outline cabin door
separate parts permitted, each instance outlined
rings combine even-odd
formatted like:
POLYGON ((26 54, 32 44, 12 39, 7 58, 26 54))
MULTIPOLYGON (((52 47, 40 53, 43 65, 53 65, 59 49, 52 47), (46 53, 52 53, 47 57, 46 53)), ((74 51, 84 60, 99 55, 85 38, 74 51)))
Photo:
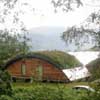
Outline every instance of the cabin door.
POLYGON ((36 71, 37 76, 37 80, 42 81, 43 72, 43 68, 42 65, 38 65, 40 66, 37 66, 36 71))
POLYGON ((21 65, 21 73, 23 76, 26 75, 26 65, 27 64, 23 63, 21 65))

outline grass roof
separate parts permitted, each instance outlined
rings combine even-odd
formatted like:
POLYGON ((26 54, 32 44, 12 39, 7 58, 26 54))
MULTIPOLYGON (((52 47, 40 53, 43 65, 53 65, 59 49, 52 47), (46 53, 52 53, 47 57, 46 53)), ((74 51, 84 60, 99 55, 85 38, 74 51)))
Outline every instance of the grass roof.
POLYGON ((79 61, 79 60, 75 58, 75 56, 69 54, 61 51, 55 51, 57 50, 53 51, 45 51, 37 52, 33 52, 33 54, 37 54, 42 56, 47 57, 51 60, 57 64, 61 65, 60 66, 60 68, 65 69, 66 68, 70 68, 82 65, 79 61))
POLYGON ((49 62, 49 63, 54 64, 54 66, 59 68, 60 69, 72 68, 75 67, 83 65, 79 62, 79 60, 75 58, 75 56, 69 54, 61 51, 40 51, 38 52, 32 52, 25 55, 19 55, 14 58, 10 60, 5 64, 5 68, 6 68, 11 64, 20 59, 27 58, 37 58, 42 59, 49 62))

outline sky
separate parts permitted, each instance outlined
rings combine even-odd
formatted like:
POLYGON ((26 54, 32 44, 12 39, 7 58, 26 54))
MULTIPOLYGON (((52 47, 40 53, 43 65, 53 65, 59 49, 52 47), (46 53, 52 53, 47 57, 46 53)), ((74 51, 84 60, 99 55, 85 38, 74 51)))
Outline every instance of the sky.
MULTIPOLYGON (((43 42, 39 41, 40 43, 48 43, 47 45, 52 48, 52 46, 55 47, 57 46, 57 48, 61 47, 61 43, 63 42, 60 42, 57 40, 55 43, 55 44, 50 44, 53 43, 49 41, 54 41, 53 35, 53 33, 51 37, 50 32, 54 32, 55 35, 55 32, 53 31, 47 32, 47 29, 45 28, 43 31, 41 27, 58 27, 63 27, 63 30, 59 31, 59 33, 57 30, 56 35, 58 33, 58 36, 54 35, 58 38, 56 39, 61 39, 59 34, 63 32, 68 27, 75 25, 77 25, 83 22, 91 13, 91 12, 95 11, 100 8, 99 7, 98 4, 100 4, 100 2, 94 2, 97 0, 93 0, 90 2, 91 0, 84 0, 84 2, 86 5, 77 9, 73 12, 67 12, 69 13, 64 12, 60 9, 59 8, 57 13, 54 12, 54 8, 52 4, 51 5, 51 0, 18 0, 17 4, 16 4, 14 9, 10 11, 10 12, 6 18, 6 16, 2 16, 5 17, 5 23, 0 23, 0 29, 5 29, 5 28, 9 30, 14 28, 20 30, 21 26, 25 26, 29 31, 33 29, 37 28, 37 31, 32 34, 36 34, 36 32, 39 36, 40 41, 41 40, 41 37, 46 37, 42 39, 42 41, 43 42), (17 24, 13 23, 13 17, 16 12, 18 12, 18 17, 20 20, 17 24), (46 39, 50 42, 43 41, 43 39, 47 38, 49 35, 51 38, 46 39), (59 45, 55 45, 57 44, 56 43, 58 44, 59 43, 59 45), (41 34, 42 36, 39 35, 41 34), (45 36, 43 35, 46 34, 45 36), (59 36, 59 38, 57 37, 59 36)), ((85 63, 82 55, 83 54, 80 54, 79 59, 82 59, 83 63, 86 64, 86 57, 85 58, 85 63)), ((3 11, 1 10, 5 9, 2 3, 0 1, 0 10, 3 11)), ((88 55, 89 58, 87 59, 88 61, 90 57, 91 58, 95 58, 95 57, 88 55)), ((37 41, 35 41, 36 44, 38 40, 36 40, 37 38, 33 39, 37 41)), ((45 45, 43 44, 43 46, 41 48, 45 47, 45 45)), ((1 12, 0 12, 1 15, 3 13, 1 12)), ((37 43, 36 47, 38 45, 37 43)), ((18 30, 17 32, 19 32, 18 30)))
MULTIPOLYGON (((27 27, 30 28, 44 26, 58 26, 65 27, 69 27, 76 24, 79 24, 85 20, 91 13, 92 12, 96 9, 98 8, 96 7, 97 8, 92 7, 92 8, 89 6, 79 7, 81 8, 77 9, 73 12, 67 12, 69 13, 63 12, 63 11, 59 9, 57 13, 54 12, 54 8, 52 4, 51 5, 51 0, 30 0, 29 3, 31 3, 30 7, 31 9, 31 6, 34 7, 34 12, 32 12, 32 13, 28 11, 23 17, 22 15, 22 18, 27 27)), ((25 9, 27 9, 26 7, 25 9)))
MULTIPOLYGON (((31 4, 32 4, 33 7, 34 5, 35 11, 34 9, 34 13, 30 18, 31 12, 28 16, 24 17, 25 22, 29 29, 31 28, 31 29, 35 27, 39 27, 39 31, 42 31, 38 33, 41 34, 39 33, 44 34, 46 34, 46 35, 44 37, 45 40, 48 36, 50 37, 53 37, 51 36, 53 35, 50 36, 50 33, 49 33, 44 31, 48 31, 47 30, 43 31, 45 30, 40 30, 40 27, 64 27, 64 31, 65 29, 65 28, 75 25, 82 23, 91 13, 92 12, 97 10, 99 8, 96 6, 97 7, 93 6, 95 7, 91 6, 93 7, 89 6, 94 4, 92 3, 95 3, 95 5, 98 5, 98 3, 94 2, 88 2, 90 1, 92 0, 87 0, 89 1, 85 0, 85 2, 86 6, 79 8, 81 9, 76 9, 76 11, 74 12, 67 12, 69 13, 63 12, 60 10, 56 13, 55 14, 54 9, 52 5, 51 6, 51 1, 49 0, 44 0, 44 2, 41 0, 32 0, 31 4), (26 17, 29 17, 29 20, 25 20, 28 18, 26 17), (47 34, 47 33, 49 34, 47 36, 47 34)), ((71 54, 75 55, 77 58, 78 59, 85 65, 90 62, 90 61, 95 59, 97 58, 98 52, 94 53, 96 52, 84 52, 86 53, 81 52, 77 52, 75 53, 71 52, 71 54)), ((62 47, 64 51, 65 47, 63 45, 63 42, 61 47, 61 41, 59 42, 56 40, 54 44, 53 42, 53 47, 52 44, 50 42, 50 41, 54 41, 54 39, 52 38, 50 40, 49 38, 49 43, 46 44, 49 44, 49 47, 51 46, 52 47, 50 48, 56 47, 57 49, 57 44, 56 46, 54 45, 55 43, 59 43, 58 45, 59 48, 62 47)), ((49 48, 47 46, 45 47, 49 49, 51 49, 49 48)), ((57 39, 59 38, 56 35, 57 39)), ((42 46, 45 46, 45 42, 44 45, 42 46)), ((41 40, 40 38, 39 40, 41 40)), ((62 50, 61 48, 60 50, 62 50)), ((60 34, 60 31, 59 32, 60 34)))
MULTIPOLYGON (((20 29, 20 27, 22 23, 23 22, 26 28, 29 29, 36 27, 50 26, 54 26, 59 27, 59 26, 64 27, 66 28, 76 24, 79 24, 85 20, 88 16, 92 12, 98 9, 98 5, 97 7, 93 6, 95 7, 88 6, 91 5, 95 4, 94 3, 94 1, 92 4, 88 1, 92 1, 90 0, 84 0, 84 1, 86 5, 83 5, 85 6, 78 8, 80 9, 77 9, 73 12, 67 12, 69 13, 64 12, 60 9, 59 8, 57 13, 54 12, 54 8, 52 4, 51 5, 51 0, 18 0, 17 4, 16 4, 14 9, 9 12, 11 13, 7 15, 5 22, 2 26, 2 24, 0 24, 0 28, 2 29, 6 27, 7 29, 14 28, 16 27, 20 29), (13 17, 15 12, 16 14, 16 12, 20 13, 18 15, 18 19, 19 17, 21 22, 15 25, 14 23, 13 25, 13 17), (87 5, 88 3, 89 5, 87 5)), ((1 2, 0 3, 0 7, 1 5, 0 9, 1 11, 5 8, 1 2)), ((95 3, 96 6, 98 4, 96 3, 95 3)), ((95 1, 97 0, 92 0, 95 1)), ((54 0, 56 1, 58 0, 54 0)))

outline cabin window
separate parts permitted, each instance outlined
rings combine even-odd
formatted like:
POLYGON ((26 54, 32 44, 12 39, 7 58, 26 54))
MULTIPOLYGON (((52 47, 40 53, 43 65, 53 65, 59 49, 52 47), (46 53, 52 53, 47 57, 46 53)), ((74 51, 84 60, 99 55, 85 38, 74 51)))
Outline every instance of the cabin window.
POLYGON ((26 66, 27 65, 23 64, 21 66, 21 74, 24 75, 26 74, 26 66))

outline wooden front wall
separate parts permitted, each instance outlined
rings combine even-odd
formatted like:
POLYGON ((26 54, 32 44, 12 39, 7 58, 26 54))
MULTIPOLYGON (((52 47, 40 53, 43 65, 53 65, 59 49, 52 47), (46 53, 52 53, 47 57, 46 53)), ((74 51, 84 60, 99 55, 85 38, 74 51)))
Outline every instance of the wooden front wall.
POLYGON ((24 63, 23 60, 20 60, 15 62, 9 66, 7 68, 8 72, 10 73, 12 77, 18 77, 16 78, 20 77, 18 78, 23 77, 28 78, 33 77, 34 79, 38 79, 38 75, 40 77, 38 74, 37 69, 40 65, 42 68, 42 75, 41 73, 42 77, 41 76, 42 80, 58 81, 65 81, 63 82, 67 81, 68 81, 68 80, 64 73, 53 65, 43 60, 34 58, 30 58, 32 59, 25 59, 24 63), (21 69, 22 71, 21 67, 23 63, 26 65, 26 71, 25 75, 22 75, 21 69))

